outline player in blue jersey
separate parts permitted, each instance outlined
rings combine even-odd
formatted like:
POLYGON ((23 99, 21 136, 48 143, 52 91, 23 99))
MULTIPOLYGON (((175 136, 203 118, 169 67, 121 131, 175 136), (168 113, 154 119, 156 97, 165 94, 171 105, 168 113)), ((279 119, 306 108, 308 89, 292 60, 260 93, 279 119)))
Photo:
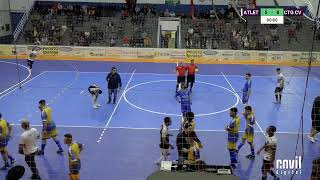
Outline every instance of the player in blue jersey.
POLYGON ((187 112, 191 112, 191 103, 192 105, 190 91, 188 90, 187 85, 186 83, 181 83, 181 89, 178 91, 177 92, 175 97, 176 97, 178 102, 181 103, 181 112, 184 117, 187 112))
POLYGON ((248 104, 250 95, 251 95, 251 83, 252 85, 251 79, 251 75, 250 73, 246 73, 245 79, 246 77, 246 82, 243 89, 242 88, 243 93, 242 102, 244 104, 248 104))

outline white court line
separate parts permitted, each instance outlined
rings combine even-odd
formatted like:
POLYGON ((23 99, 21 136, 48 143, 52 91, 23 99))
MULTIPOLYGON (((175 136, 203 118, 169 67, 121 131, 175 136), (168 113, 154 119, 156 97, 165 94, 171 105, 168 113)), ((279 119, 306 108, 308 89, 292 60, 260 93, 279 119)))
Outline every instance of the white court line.
POLYGON ((26 81, 31 75, 31 70, 27 67, 18 63, 19 64, 15 63, 3 61, 0 61, 0 63, 4 63, 17 65, 23 67, 28 70, 28 76, 24 79, 18 83, 14 85, 13 85, 7 89, 3 90, 5 91, 0 92, 0 96, 1 95, 5 93, 11 89, 26 81))
MULTIPOLYGON (((158 131, 161 129, 159 128, 144 128, 126 127, 112 127, 110 126, 106 128, 107 129, 115 129, 132 130, 142 130, 140 131, 147 130, 151 130, 158 131)), ((99 129, 105 129, 106 126, 81 126, 63 125, 57 125, 58 128, 82 128, 99 129)), ((195 130, 198 132, 227 132, 224 130, 208 130, 202 129, 204 130, 195 130)), ((296 132, 276 132, 276 134, 299 134, 296 132)), ((44 125, 35 125, 31 124, 32 127, 41 127, 44 125)), ((181 129, 169 129, 172 131, 178 131, 181 129)), ((20 124, 15 124, 11 123, 11 125, 16 126, 20 126, 20 124)), ((261 131, 257 131, 254 133, 262 133, 261 131)), ((304 135, 309 135, 309 133, 304 133, 304 135)), ((245 131, 238 131, 242 133, 245 131)))
MULTIPOLYGON (((37 78, 42 75, 46 73, 47 72, 43 72, 33 77, 27 81, 26 81, 20 85, 22 86, 28 83, 36 78, 37 78)), ((1 99, 9 94, 19 88, 20 87, 17 87, 11 90, 5 94, 1 95, 0 98, 1 99)))
MULTIPOLYGON (((177 75, 174 73, 134 73, 137 75, 153 75, 166 76, 170 75, 175 76, 177 75)), ((83 71, 79 71, 80 74, 96 74, 94 73, 101 74, 108 74, 108 72, 99 72, 83 71)), ((207 74, 197 74, 195 75, 200 76, 217 77, 215 76, 220 77, 223 75, 219 74, 211 74, 213 75, 207 74)), ((53 73, 65 73, 78 72, 76 71, 46 71, 44 72, 53 73)), ((273 77, 274 78, 276 76, 253 76, 252 74, 252 77, 263 78, 269 77, 273 77)), ((244 77, 246 76, 244 75, 230 75, 228 74, 227 76, 244 77)), ((298 77, 291 77, 294 78, 305 78, 307 77, 302 77, 296 76, 298 77)), ((125 73, 117 73, 120 74, 133 74, 131 73, 127 73, 123 72, 125 73)))
POLYGON ((121 95, 114 109, 109 118, 109 119, 102 132, 100 135, 99 140, 98 138, 97 142, 98 144, 101 140, 106 130, 109 125, 109 123, 110 123, 113 116, 116 110, 119 105, 121 100, 122 100, 122 98, 124 95, 131 81, 136 70, 135 68, 134 71, 133 71, 129 80, 126 85, 126 86, 121 95))
MULTIPOLYGON (((235 90, 230 82, 224 74, 225 73, 221 72, 222 75, 229 85, 234 92, 236 94, 239 99, 240 100, 241 100, 240 96, 238 94, 235 90)), ((257 120, 256 119, 256 123, 261 132, 265 135, 265 133, 259 124, 257 120)))

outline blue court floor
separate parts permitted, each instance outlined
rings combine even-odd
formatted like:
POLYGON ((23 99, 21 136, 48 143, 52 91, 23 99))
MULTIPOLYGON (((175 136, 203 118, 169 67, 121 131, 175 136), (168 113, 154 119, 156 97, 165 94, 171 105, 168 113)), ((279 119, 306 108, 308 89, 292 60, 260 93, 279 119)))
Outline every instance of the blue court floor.
MULTIPOLYGON (((0 70, 6 76, 1 76, 0 95, 0 111, 7 120, 14 124, 14 135, 9 144, 9 149, 17 160, 17 164, 21 164, 27 167, 22 156, 17 154, 19 138, 21 131, 18 121, 25 117, 29 119, 32 125, 41 130, 40 112, 37 107, 39 99, 45 99, 53 109, 53 117, 59 128, 61 141, 64 133, 72 133, 76 141, 86 144, 81 156, 82 167, 81 174, 81 179, 99 180, 103 179, 118 180, 143 180, 158 168, 153 163, 160 157, 159 142, 159 129, 165 116, 170 116, 174 120, 171 128, 174 135, 178 133, 180 126, 180 106, 176 101, 174 97, 176 78, 174 71, 174 64, 97 62, 63 61, 36 61, 32 75, 25 67, 24 61, 20 61, 19 70, 22 88, 18 87, 17 68, 13 61, 0 61, 0 70), (106 83, 105 78, 112 66, 116 66, 121 76, 123 85, 116 104, 107 104, 106 83), (93 83, 101 86, 104 92, 99 100, 102 106, 100 109, 93 109, 90 96, 87 91, 88 86, 93 83)), ((245 80, 243 75, 247 72, 252 72, 253 91, 250 102, 254 109, 258 122, 255 128, 255 144, 258 149, 264 144, 265 139, 263 132, 270 125, 275 125, 278 130, 278 144, 277 159, 290 160, 295 159, 295 149, 300 120, 306 77, 305 68, 299 67, 282 67, 286 77, 286 85, 282 105, 274 105, 275 67, 271 66, 214 65, 199 65, 200 73, 196 78, 196 82, 192 95, 193 100, 192 109, 196 116, 196 128, 198 135, 204 146, 201 152, 202 158, 207 164, 229 165, 229 156, 226 146, 226 134, 224 130, 229 121, 229 109, 236 106, 242 113, 244 108, 239 99, 245 80)), ((319 68, 315 68, 309 79, 304 117, 304 150, 305 156, 301 169, 294 179, 305 179, 311 175, 312 160, 320 154, 320 143, 313 144, 309 143, 306 133, 310 130, 311 123, 310 116, 313 99, 320 93, 320 81, 316 72, 320 72, 319 68)), ((56 146, 53 141, 49 141, 44 156, 36 157, 40 173, 43 179, 61 180, 68 179, 67 155, 60 156, 55 154, 56 146)), ((242 179, 261 179, 262 156, 258 156, 254 161, 249 161, 245 157, 250 151, 249 145, 244 145, 239 154, 239 166, 235 173, 242 179)), ((277 169, 281 179, 290 179, 290 175, 283 175, 291 171, 284 169, 277 169)), ((297 156, 302 156, 301 144, 299 143, 297 156)), ((31 174, 28 168, 23 179, 28 179, 31 174)), ((245 122, 241 116, 241 132, 245 127, 245 122)), ((172 159, 177 159, 177 152, 173 149, 172 159)), ((0 172, 0 179, 5 177, 6 172, 0 172)), ((170 140, 175 144, 175 136, 170 140)))

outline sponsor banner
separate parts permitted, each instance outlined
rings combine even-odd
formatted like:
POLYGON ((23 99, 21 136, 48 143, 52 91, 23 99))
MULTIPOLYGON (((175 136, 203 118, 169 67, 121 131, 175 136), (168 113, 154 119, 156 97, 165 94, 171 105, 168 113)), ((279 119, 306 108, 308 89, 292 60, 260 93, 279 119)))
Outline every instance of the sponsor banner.
POLYGON ((68 57, 72 57, 70 58, 74 57, 76 58, 81 57, 85 57, 85 49, 87 48, 81 47, 76 47, 66 46, 63 46, 59 47, 59 55, 61 56, 68 57))
POLYGON ((137 48, 121 48, 121 52, 120 57, 123 58, 135 59, 137 58, 138 50, 137 48))
POLYGON ((194 59, 198 61, 204 60, 204 50, 200 49, 187 49, 186 52, 186 59, 189 60, 194 59))
POLYGON ((120 58, 122 51, 121 49, 123 48, 109 47, 111 48, 106 48, 105 52, 105 56, 111 58, 120 58))
POLYGON ((105 51, 106 49, 102 47, 89 47, 87 48, 86 49, 86 57, 105 57, 105 51))
POLYGON ((219 61, 220 57, 222 53, 222 51, 210 49, 206 49, 208 50, 204 50, 203 53, 206 60, 213 61, 219 61))
POLYGON ((300 62, 301 60, 301 52, 286 52, 285 55, 285 59, 288 60, 295 62, 300 62))
POLYGON ((284 52, 280 52, 280 51, 278 52, 274 51, 270 51, 268 55, 268 60, 271 61, 276 61, 281 62, 284 58, 284 52))
POLYGON ((226 51, 222 51, 220 55, 220 61, 223 60, 223 61, 227 60, 228 61, 235 60, 234 51, 230 50, 224 50, 226 51))
POLYGON ((268 51, 252 51, 251 53, 250 51, 251 57, 250 61, 251 60, 252 61, 267 61, 268 57, 268 51))
POLYGON ((186 50, 184 49, 162 49, 158 48, 160 49, 153 49, 154 55, 154 59, 161 60, 184 60, 186 55, 186 50))
POLYGON ((149 48, 141 48, 137 49, 137 57, 143 59, 151 59, 153 60, 155 55, 154 50, 155 49, 149 48))
MULTIPOLYGON (((308 52, 301 52, 300 61, 304 62, 308 62, 310 58, 310 53, 308 52)), ((314 57, 314 54, 313 55, 314 57)))
POLYGON ((28 50, 28 47, 23 45, 18 45, 17 44, 16 49, 15 49, 13 45, 11 48, 12 48, 12 53, 13 55, 15 50, 16 50, 17 56, 18 55, 23 55, 21 56, 29 55, 31 51, 32 50, 28 50))
POLYGON ((1 45, 0 48, 0 56, 7 56, 15 54, 14 53, 14 51, 13 46, 9 45, 1 45))
POLYGON ((251 55, 250 51, 234 51, 234 57, 236 57, 236 60, 241 60, 239 61, 244 60, 251 60, 251 55))
POLYGON ((43 46, 42 51, 42 55, 49 56, 54 56, 58 55, 59 51, 59 47, 57 46, 43 46))

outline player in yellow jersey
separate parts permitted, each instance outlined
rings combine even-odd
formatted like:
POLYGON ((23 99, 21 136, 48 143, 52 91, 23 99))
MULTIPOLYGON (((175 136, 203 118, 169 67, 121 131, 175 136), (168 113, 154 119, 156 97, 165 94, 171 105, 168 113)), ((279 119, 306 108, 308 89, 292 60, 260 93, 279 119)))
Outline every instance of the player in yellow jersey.
POLYGON ((8 142, 11 136, 12 128, 10 124, 4 119, 3 120, 2 115, 0 112, 0 151, 3 159, 5 163, 5 164, 0 170, 5 170, 9 168, 10 166, 8 161, 10 158, 10 164, 12 165, 15 161, 15 159, 10 155, 9 154, 7 147, 8 142))
POLYGON ((48 106, 47 105, 45 100, 40 100, 39 103, 39 108, 41 112, 41 116, 43 125, 42 134, 42 140, 41 149, 38 153, 38 155, 43 155, 46 144, 46 140, 51 138, 54 140, 58 147, 59 148, 57 152, 58 154, 62 154, 63 152, 60 142, 57 137, 58 135, 58 131, 52 117, 52 109, 48 106))
POLYGON ((239 135, 240 119, 237 115, 238 109, 235 107, 234 107, 230 109, 230 116, 232 119, 228 126, 227 124, 226 130, 228 133, 228 140, 227 147, 229 151, 231 162, 231 167, 234 168, 236 167, 237 161, 237 151, 236 153, 237 147, 236 148, 239 135))
POLYGON ((255 159, 255 153, 253 141, 254 139, 254 127, 253 127, 255 124, 255 116, 254 114, 251 106, 247 106, 245 107, 245 111, 243 114, 246 121, 246 127, 245 132, 243 136, 240 144, 239 144, 237 152, 240 150, 245 143, 247 141, 250 146, 251 150, 251 154, 250 154, 246 156, 247 158, 252 160, 255 159))
POLYGON ((70 175, 69 173, 70 180, 79 180, 80 178, 81 161, 80 160, 80 152, 81 152, 83 148, 83 144, 78 143, 74 142, 71 134, 65 134, 64 137, 64 143, 69 146, 68 150, 69 164, 70 175))

